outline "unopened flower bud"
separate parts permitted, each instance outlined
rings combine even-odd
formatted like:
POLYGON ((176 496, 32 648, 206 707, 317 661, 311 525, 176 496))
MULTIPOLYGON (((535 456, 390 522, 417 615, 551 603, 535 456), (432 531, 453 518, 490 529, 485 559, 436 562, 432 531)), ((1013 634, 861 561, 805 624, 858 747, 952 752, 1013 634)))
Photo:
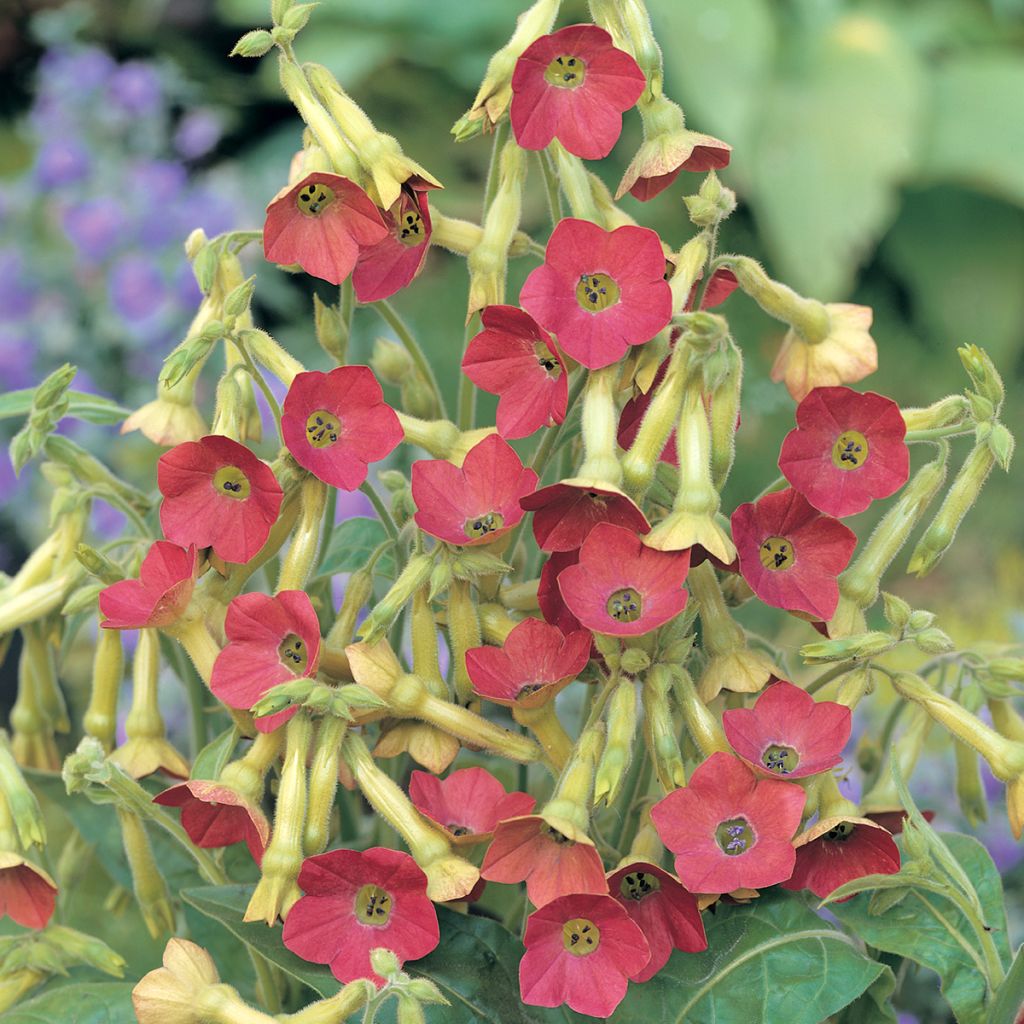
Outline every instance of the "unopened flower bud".
POLYGON ((240 56, 250 58, 261 57, 268 53, 274 44, 274 39, 270 32, 262 29, 246 32, 236 43, 228 56, 240 56))
POLYGON ((1005 681, 1024 681, 1024 658, 1014 657, 997 657, 988 661, 986 667, 989 673, 996 678, 1005 681))
POLYGON ((956 649, 955 643, 944 631, 936 627, 929 627, 916 635, 913 639, 916 646, 924 653, 931 655, 938 655, 948 653, 956 649))
POLYGON ((988 445, 1001 469, 1008 472, 1015 448, 1015 438, 1002 423, 995 423, 987 440, 988 445))
POLYGON ((414 978, 407 984, 406 991, 413 997, 423 1003, 443 1005, 447 1005, 448 1001, 435 983, 426 978, 414 978))
POLYGON ((105 584, 112 584, 124 579, 124 574, 117 565, 94 548, 84 543, 79 543, 76 548, 75 553, 78 560, 87 571, 105 584))
POLYGON ((386 383, 396 386, 402 385, 413 370, 413 363, 405 347, 394 341, 379 336, 374 342, 370 363, 372 368, 378 377, 386 383))
POLYGON ((291 6, 280 20, 282 28, 295 35, 305 27, 313 10, 317 7, 318 3, 305 3, 291 6))
POLYGON ((635 677, 648 669, 651 663, 650 655, 639 647, 630 647, 623 651, 620 660, 620 665, 623 672, 635 677))
POLYGON ((21 846, 27 848, 32 845, 43 847, 46 841, 46 828, 38 802, 25 780, 12 752, 6 732, 0 729, 0 800, 5 799, 21 846))
POLYGON ((388 980, 394 980, 401 972, 401 966, 399 960, 392 950, 382 947, 370 950, 370 964, 375 973, 388 980))
POLYGON ((956 792, 961 811, 971 826, 975 828, 988 819, 988 806, 980 771, 980 761, 977 753, 963 742, 953 739, 956 768, 956 792))
POLYGON ((593 796, 595 803, 603 802, 610 806, 617 799, 626 775, 632 756, 634 736, 638 719, 638 704, 636 688, 632 680, 623 679, 615 687, 606 709, 606 740, 596 772, 593 796))
POLYGON ((314 322, 316 338, 322 349, 340 365, 345 363, 348 341, 348 328, 337 306, 326 304, 314 293, 314 322))
POLYGON ((853 659, 864 659, 874 657, 894 647, 898 641, 889 633, 878 631, 872 631, 832 640, 820 641, 803 645, 799 651, 807 664, 816 664, 853 659))
POLYGON ((123 977, 126 961, 102 940, 65 926, 50 924, 46 932, 48 941, 74 963, 87 965, 114 977, 123 977))
POLYGON ((176 923, 169 890, 157 864, 143 823, 136 814, 118 808, 118 817, 120 822, 124 847, 132 876, 133 887, 139 909, 150 935, 155 939, 165 934, 173 933, 176 923))
POLYGON ((883 612, 886 619, 897 631, 901 631, 908 626, 912 613, 910 605, 902 599, 888 592, 882 592, 883 612))
POLYGON ((957 351, 962 363, 978 393, 986 398, 997 413, 1000 409, 1005 395, 1005 389, 1001 378, 993 362, 986 352, 978 346, 973 344, 959 347, 957 351))

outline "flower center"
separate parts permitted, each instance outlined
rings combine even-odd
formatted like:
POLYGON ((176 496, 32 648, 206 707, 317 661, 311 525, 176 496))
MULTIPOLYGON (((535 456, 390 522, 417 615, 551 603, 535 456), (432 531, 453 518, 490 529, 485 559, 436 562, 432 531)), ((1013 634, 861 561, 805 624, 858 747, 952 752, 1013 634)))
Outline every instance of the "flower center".
POLYGON ((411 248, 421 245, 425 239, 425 234, 422 217, 417 210, 407 210, 401 217, 398 224, 397 236, 399 241, 405 246, 411 248))
POLYGON ((338 441, 340 434, 340 420, 336 415, 323 410, 317 410, 307 418, 306 431, 307 441, 311 447, 318 449, 328 448, 338 441))
POLYGON ((845 821, 839 823, 825 834, 824 839, 830 841, 844 842, 852 835, 855 830, 855 825, 845 821))
POLYGON ((616 591, 609 596, 606 605, 606 610, 611 617, 620 622, 634 622, 642 617, 642 602, 641 597, 635 589, 627 587, 616 591))
POLYGON ((304 675, 308 662, 308 652, 304 641, 294 633, 288 633, 278 647, 279 658, 284 665, 297 675, 304 675))
POLYGON ((296 198, 296 205, 300 212, 308 216, 320 216, 325 210, 335 200, 335 193, 331 188, 323 184, 319 184, 314 181, 303 187, 296 198))
POLYGON ((502 528, 504 523, 503 516, 496 512, 489 512, 481 516, 473 517, 465 521, 464 530, 467 537, 474 538, 484 537, 502 528))
POLYGON ((716 830, 715 835, 718 845, 727 856, 734 856, 742 854, 755 845, 756 839, 752 829, 745 818, 735 818, 721 823, 716 830))
POLYGON ((556 829, 549 825, 544 825, 540 833, 552 841, 559 845, 573 844, 573 840, 556 829))
POLYGON ((547 684, 538 682, 526 683, 519 688, 516 694, 517 699, 534 693, 544 688, 547 684))
POLYGON ((854 430, 848 430, 839 435, 832 448, 832 462, 838 469, 849 470, 860 468, 866 461, 869 453, 869 445, 863 434, 854 430))
POLYGON ((551 379, 556 380, 561 376, 561 366, 556 358, 544 344, 539 342, 534 345, 535 356, 539 365, 551 379))
POLYGON ((582 274, 580 280, 576 287, 575 296, 580 307, 589 312, 600 312, 614 305, 619 301, 620 293, 619 287, 611 277, 604 273, 582 274))
POLYGON ((473 834, 471 829, 463 825, 459 825, 454 823, 450 823, 445 826, 450 833, 454 836, 459 837, 473 834))
POLYGON ((797 766, 800 760, 799 755, 792 747, 774 744, 767 746, 762 755, 762 764, 770 771, 780 774, 790 774, 797 766))
POLYGON ((567 921, 563 926, 563 945, 565 950, 575 956, 586 956, 596 951, 600 943, 600 932, 596 925, 587 919, 577 918, 567 921))
POLYGON ((792 544, 786 537, 773 536, 766 539, 760 546, 759 555, 762 566, 772 572, 791 568, 795 563, 795 551, 792 544))
POLYGON ((220 468, 213 477, 213 485, 218 494, 237 500, 245 500, 250 496, 251 486, 245 474, 237 467, 228 465, 220 468))
POLYGON ((583 84, 586 72, 584 63, 580 58, 570 55, 558 55, 551 61, 545 71, 544 76, 548 84, 563 89, 575 89, 583 84))
POLYGON ((660 890, 660 881, 653 875, 640 871, 635 871, 625 876, 620 883, 620 892, 623 897, 639 902, 647 896, 660 890))
POLYGON ((364 885, 358 891, 355 901, 355 915, 361 923, 373 926, 383 926, 388 923, 393 904, 390 894, 386 890, 374 885, 364 885))

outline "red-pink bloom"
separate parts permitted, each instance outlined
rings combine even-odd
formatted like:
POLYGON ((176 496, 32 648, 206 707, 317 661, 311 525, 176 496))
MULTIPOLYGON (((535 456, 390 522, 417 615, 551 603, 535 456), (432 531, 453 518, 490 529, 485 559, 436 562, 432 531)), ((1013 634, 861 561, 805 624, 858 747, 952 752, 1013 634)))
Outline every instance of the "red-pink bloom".
POLYGON ((630 976, 632 981, 643 982, 654 976, 667 962, 673 949, 696 952, 707 948, 707 940, 695 897, 682 886, 676 878, 658 866, 642 861, 637 861, 610 874, 608 879, 611 894, 625 909, 630 918, 639 926, 650 947, 651 955, 649 962, 639 973, 630 976))
POLYGON ((481 319, 485 328, 470 341, 462 362, 462 370, 476 386, 499 397, 496 419, 498 433, 505 438, 526 437, 542 427, 564 422, 567 403, 567 376, 565 364, 551 338, 530 316, 513 306, 493 305, 482 310, 481 319))
POLYGON ((167 626, 175 621, 188 605, 196 582, 197 558, 195 544, 186 549, 167 541, 155 541, 140 565, 139 578, 120 581, 104 588, 99 594, 99 607, 104 618, 101 624, 104 628, 121 629, 132 629, 167 626))
POLYGON ((629 530, 610 524, 598 524, 591 532, 580 550, 579 562, 563 570, 558 577, 558 585, 567 606, 585 628, 604 634, 619 636, 638 636, 652 631, 675 617, 686 605, 688 594, 682 587, 689 569, 689 551, 665 552, 645 546, 638 535, 629 530))
POLYGON ((524 468, 516 452, 498 434, 490 434, 470 449, 460 468, 445 460, 419 460, 412 464, 411 491, 417 510, 414 516, 416 524, 429 535, 452 544, 466 546, 490 543, 517 525, 524 515, 519 500, 534 490, 538 476, 532 469, 524 468))
POLYGON ((561 572, 570 565, 575 565, 579 559, 579 549, 572 551, 552 553, 545 562, 541 570, 537 593, 538 606, 546 622, 558 628, 563 635, 568 636, 582 629, 580 622, 568 608, 563 599, 557 581, 561 572))
POLYGON ((718 751, 696 768, 687 786, 670 793, 651 809, 651 818, 665 846, 676 855, 675 868, 681 883, 693 893, 727 893, 740 888, 760 889, 790 878, 796 855, 791 841, 799 825, 805 802, 805 791, 797 784, 757 777, 740 759, 718 751))
POLYGON ((500 821, 510 818, 530 814, 535 804, 535 798, 526 793, 518 792, 508 793, 497 779, 483 768, 471 767, 454 771, 444 779, 418 770, 412 772, 409 785, 409 797, 419 811, 442 827, 454 844, 459 845, 474 844, 488 840, 500 821))
POLYGON ((616 191, 616 197, 621 198, 627 191, 638 200, 646 202, 654 198, 674 183, 681 171, 700 172, 722 169, 730 163, 732 146, 714 137, 684 129, 667 137, 645 142, 627 169, 616 191))
POLYGON ((511 630, 501 648, 484 646, 472 648, 466 652, 466 667, 476 694, 488 700, 508 706, 537 707, 551 699, 583 670, 590 658, 591 636, 586 630, 578 630, 565 636, 558 627, 527 617, 511 630))
POLYGON ((822 899, 844 883, 872 874, 894 874, 900 872, 901 862, 899 850, 889 832, 882 826, 866 818, 829 817, 820 820, 795 839, 796 861, 791 877, 782 884, 782 888, 791 890, 808 889, 822 899))
MULTIPOLYGON (((258 593, 247 593, 233 599, 228 607, 224 628, 228 642, 215 660, 210 685, 211 693, 231 707, 248 710, 273 686, 298 678, 314 676, 318 668, 320 648, 320 631, 317 617, 306 592, 282 591, 273 597, 258 593)), ((255 719, 256 728, 262 732, 271 732, 295 713, 294 707, 281 712, 255 719)))
POLYGON ((433 903, 426 897, 427 877, 409 854, 387 848, 372 848, 365 851, 339 849, 305 859, 297 882, 305 894, 293 905, 285 922, 282 938, 286 948, 307 961, 329 965, 333 975, 343 983, 366 977, 381 986, 384 982, 370 967, 370 950, 382 947, 393 951, 400 964, 428 955, 439 943, 439 928, 433 903))
POLYGON ((517 143, 524 149, 542 150, 556 137, 568 151, 584 159, 600 159, 609 154, 621 132, 622 113, 634 106, 646 86, 646 78, 633 57, 614 46, 610 34, 593 24, 571 25, 536 40, 521 54, 513 73, 510 118, 517 143))
POLYGON ((173 786, 154 797, 152 801, 161 805, 181 808, 181 823, 193 844, 202 848, 218 848, 245 841, 254 861, 260 863, 269 838, 270 828, 266 817, 259 806, 231 787, 215 781, 196 779, 173 786))
POLYGON ((779 467, 790 484, 807 498, 814 508, 831 516, 844 517, 864 511, 873 500, 888 497, 907 481, 909 474, 909 452, 905 442, 906 426, 898 405, 890 399, 872 392, 861 394, 845 387, 815 387, 799 404, 796 410, 797 427, 786 436, 781 449, 779 467))
POLYGON ((372 371, 367 366, 341 366, 327 373, 312 371, 297 374, 285 396, 282 419, 282 433, 285 444, 298 463, 319 479, 335 487, 349 491, 357 490, 366 479, 368 464, 386 458, 405 436, 396 415, 383 399, 383 392, 372 371))
POLYGON ((536 906, 541 906, 560 896, 573 893, 608 893, 608 885, 600 856, 592 843, 573 840, 555 828, 539 815, 528 815, 502 821, 495 827, 493 839, 481 865, 481 874, 486 880, 507 883, 526 882, 528 898, 536 906))
POLYGON ((283 492, 270 467, 243 445, 225 436, 209 435, 196 442, 183 442, 162 455, 157 466, 158 486, 164 498, 160 508, 161 528, 169 540, 182 545, 194 544, 199 548, 212 547, 216 555, 227 562, 245 563, 255 556, 265 543, 283 500, 283 492))
POLYGON ((341 284, 353 271, 361 248, 373 246, 387 237, 388 229, 378 209, 362 189, 348 179, 330 173, 311 173, 286 191, 282 191, 269 205, 263 231, 264 255, 268 261, 282 265, 299 264, 307 273, 336 285, 341 284))
POLYGON ((736 753, 759 772, 799 778, 821 773, 840 763, 841 754, 851 733, 851 713, 849 707, 830 701, 817 701, 804 690, 787 681, 778 681, 767 687, 758 698, 753 707, 727 710, 723 713, 723 725, 726 736, 736 753))
POLYGON ((538 545, 543 551, 562 552, 578 550, 594 527, 600 523, 611 523, 638 533, 648 533, 651 527, 640 508, 624 493, 609 485, 572 477, 536 491, 521 499, 521 508, 533 512, 533 532, 538 545))
POLYGON ((384 299, 405 287, 418 275, 425 261, 431 234, 431 222, 426 189, 411 187, 408 183, 403 186, 398 200, 382 215, 389 234, 376 244, 361 250, 353 274, 353 283, 357 299, 363 304, 384 299))
POLYGON ((805 612, 821 620, 829 620, 835 612, 839 597, 837 576, 848 565, 856 544, 856 535, 840 522, 815 510, 803 495, 793 489, 767 494, 756 502, 740 505, 732 515, 732 531, 742 575, 755 594, 766 604, 792 611, 805 612))
POLYGON ((547 244, 544 263, 531 272, 520 293, 520 304, 547 330, 554 333, 562 350, 590 369, 598 369, 617 362, 631 346, 646 343, 668 324, 673 313, 671 289, 664 279, 665 257, 658 235, 650 229, 626 225, 609 232, 589 221, 566 217, 557 224, 547 244))
POLYGON ((8 916, 21 926, 37 929, 44 928, 54 912, 57 890, 56 884, 46 872, 14 852, 0 850, 0 917, 8 916))
POLYGON ((524 936, 525 952, 519 967, 520 989, 523 1002, 529 1005, 552 1007, 564 1004, 579 1013, 602 1018, 608 1018, 626 995, 628 979, 641 973, 651 954, 643 933, 618 902, 606 895, 571 894, 555 900, 529 916, 524 936))

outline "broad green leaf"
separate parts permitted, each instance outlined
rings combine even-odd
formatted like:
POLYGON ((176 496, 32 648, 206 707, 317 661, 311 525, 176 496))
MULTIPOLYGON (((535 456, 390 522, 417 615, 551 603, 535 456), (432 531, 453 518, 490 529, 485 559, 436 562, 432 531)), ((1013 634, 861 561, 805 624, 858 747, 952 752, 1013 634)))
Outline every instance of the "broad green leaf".
POLYGON ((21 1003, 3 1014, 3 1024, 96 1024, 137 1024, 131 1001, 132 983, 91 983, 61 984, 21 1003))
POLYGON ((209 743, 199 752, 194 761, 192 768, 191 777, 195 779, 216 780, 227 762, 238 741, 239 735, 237 727, 232 725, 209 743))
MULTIPOLYGON (((983 1024, 986 1018, 984 962, 972 929, 955 905, 936 893, 914 888, 902 901, 880 914, 870 914, 868 900, 862 897, 829 907, 840 921, 870 946, 908 958, 934 971, 940 976, 943 994, 961 1024, 983 1024)), ((971 880, 985 913, 985 920, 1005 968, 1010 964, 1010 954, 1001 882, 998 871, 984 847, 971 836, 950 833, 940 835, 952 854, 971 880)))
MULTIPOLYGON (((367 517, 353 517, 337 525, 332 532, 326 553, 317 571, 317 576, 322 577, 355 571, 363 567, 375 549, 388 538, 386 530, 379 520, 367 517)), ((376 563, 377 569, 384 574, 394 574, 394 559, 387 551, 376 563)))
POLYGON ((1024 1005, 1024 945, 1017 950, 1012 966, 1003 983, 998 989, 992 1002, 986 1024, 1015 1024, 1018 1018, 1018 1012, 1024 1005))
POLYGON ((886 966, 875 982, 856 1000, 840 1012, 835 1019, 835 1024, 896 1024, 897 1020, 896 1012, 890 1000, 895 990, 896 980, 892 970, 886 966))
MULTIPOLYGON (((119 423, 130 414, 130 410, 107 398, 79 391, 68 390, 69 406, 65 416, 103 425, 119 423)), ((0 419, 23 417, 30 411, 35 392, 35 388, 27 388, 8 392, 0 396, 0 419)))

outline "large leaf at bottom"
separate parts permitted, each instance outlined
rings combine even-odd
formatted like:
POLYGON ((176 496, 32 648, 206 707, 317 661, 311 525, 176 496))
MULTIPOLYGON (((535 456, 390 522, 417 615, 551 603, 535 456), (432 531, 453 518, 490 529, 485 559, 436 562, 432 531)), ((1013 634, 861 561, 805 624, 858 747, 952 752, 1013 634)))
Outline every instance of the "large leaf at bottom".
POLYGON ((63 985, 42 993, 3 1013, 3 1024, 114 1024, 137 1024, 131 1001, 132 983, 113 982, 63 985))

